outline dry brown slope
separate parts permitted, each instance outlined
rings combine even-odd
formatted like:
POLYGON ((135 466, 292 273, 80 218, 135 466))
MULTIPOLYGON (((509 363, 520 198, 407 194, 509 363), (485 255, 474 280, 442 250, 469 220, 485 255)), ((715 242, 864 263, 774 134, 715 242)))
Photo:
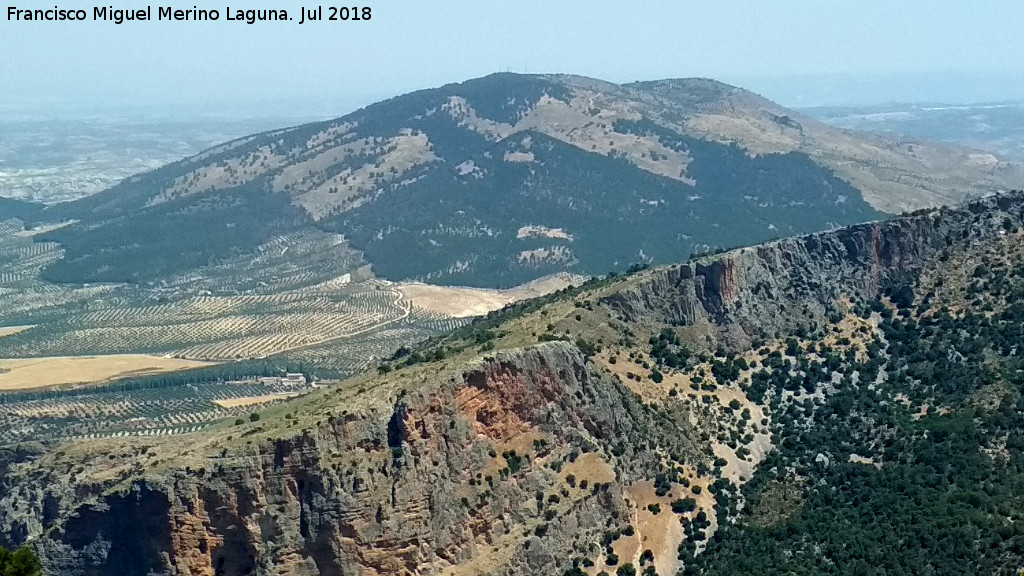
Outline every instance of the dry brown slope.
POLYGON ((965 199, 1018 188, 1024 185, 1024 173, 1019 165, 996 157, 989 153, 949 144, 919 140, 892 135, 841 130, 787 109, 749 91, 705 79, 677 79, 630 85, 642 93, 655 95, 658 99, 650 111, 666 122, 699 138, 736 143, 754 154, 802 152, 851 183, 873 207, 884 212, 899 213, 933 206, 957 204, 965 199), (677 114, 658 113, 657 107, 677 114))

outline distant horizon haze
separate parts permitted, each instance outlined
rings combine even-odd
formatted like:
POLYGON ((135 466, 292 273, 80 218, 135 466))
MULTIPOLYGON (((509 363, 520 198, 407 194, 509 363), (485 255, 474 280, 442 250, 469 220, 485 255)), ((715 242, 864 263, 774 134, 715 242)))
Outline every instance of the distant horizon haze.
MULTIPOLYGON (((979 0, 969 3, 866 0, 854 4, 835 0, 796 4, 786 0, 723 0, 716 2, 653 0, 637 5, 608 0, 550 2, 523 0, 510 5, 456 0, 425 3, 406 0, 362 2, 374 11, 370 21, 299 23, 298 6, 288 8, 292 22, 234 23, 224 22, 18 22, 0 18, 0 74, 5 88, 0 95, 0 113, 41 115, 196 109, 240 115, 337 116, 384 98, 498 72, 579 74, 619 83, 681 77, 709 77, 755 91, 786 106, 858 105, 900 101, 959 103, 1024 100, 1024 5, 1015 0, 979 0)), ((281 8, 268 0, 248 0, 245 8, 281 8)), ((196 0, 196 7, 226 9, 222 4, 196 0)), ((130 9, 148 4, 130 0, 114 7, 130 9)))
MULTIPOLYGON (((411 92, 442 86, 450 81, 440 81, 434 84, 402 87, 389 92, 366 90, 270 95, 253 94, 241 95, 197 94, 187 97, 180 95, 173 99, 148 98, 119 101, 104 97, 21 96, 15 93, 0 94, 0 113, 9 121, 98 118, 146 122, 198 117, 227 118, 278 118, 298 122, 339 117, 379 101, 411 92)), ((797 110, 824 107, 851 107, 894 104, 972 105, 1024 102, 1024 73, 989 73, 951 72, 910 75, 808 75, 785 77, 724 77, 704 76, 757 93, 783 106, 797 110)), ((681 74, 657 78, 601 79, 624 84, 635 81, 693 77, 681 74)), ((487 74, 452 80, 460 83, 487 74)))

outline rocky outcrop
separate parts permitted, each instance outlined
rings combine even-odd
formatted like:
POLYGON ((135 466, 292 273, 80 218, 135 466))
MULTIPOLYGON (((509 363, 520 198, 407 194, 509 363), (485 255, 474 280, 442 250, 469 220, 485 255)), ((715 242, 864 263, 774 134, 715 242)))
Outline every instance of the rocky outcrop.
POLYGON ((681 326, 708 324, 716 327, 720 336, 736 345, 747 345, 754 338, 785 335, 812 318, 825 323, 830 315, 838 312, 846 298, 870 300, 887 284, 907 281, 911 273, 954 243, 985 241, 1005 232, 1007 225, 1020 226, 1024 212, 1024 193, 987 197, 961 208, 948 208, 926 211, 898 219, 868 223, 769 243, 645 272, 635 285, 601 300, 626 322, 666 322, 681 326))
MULTIPOLYGON (((23 445, 10 448, 0 448, 0 494, 7 495, 16 495, 18 487, 16 483, 8 479, 8 473, 10 469, 29 462, 43 451, 43 447, 39 445, 23 445)), ((6 522, 0 525, 0 547, 11 548, 24 542, 32 530, 33 520, 32 513, 20 515, 16 514, 19 518, 11 518, 6 522)))
MULTIPOLYGON (((575 347, 561 342, 496 355, 445 380, 399 395, 390 411, 338 415, 294 437, 271 440, 256 452, 212 459, 204 469, 143 476, 123 489, 80 500, 61 492, 63 514, 44 534, 33 534, 52 575, 277 575, 434 574, 451 565, 474 561, 493 573, 523 574, 562 573, 571 557, 584 554, 601 531, 626 521, 626 509, 617 486, 593 485, 568 497, 556 497, 566 486, 558 471, 578 453, 593 452, 612 465, 621 483, 649 477, 661 470, 663 457, 653 447, 696 463, 706 459, 688 438, 685 414, 675 418, 649 409, 612 378, 593 369, 575 347), (544 500, 554 494, 559 503, 544 500)), ((37 506, 56 487, 36 486, 37 506)), ((5 508, 0 521, 9 521, 12 512, 5 508)))

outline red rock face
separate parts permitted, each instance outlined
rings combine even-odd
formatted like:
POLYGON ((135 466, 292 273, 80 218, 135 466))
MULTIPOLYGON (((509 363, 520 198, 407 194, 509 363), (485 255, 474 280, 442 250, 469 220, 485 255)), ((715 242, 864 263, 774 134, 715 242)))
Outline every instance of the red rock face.
POLYGON ((716 291, 719 301, 723 304, 728 304, 736 300, 739 295, 738 269, 734 260, 730 258, 725 258, 712 264, 710 268, 710 273, 708 276, 709 284, 716 291))
POLYGON ((527 375, 523 370, 509 363, 490 363, 480 370, 466 375, 467 386, 457 391, 455 399, 458 410, 470 420, 478 434, 499 441, 506 441, 513 437, 528 431, 533 427, 531 421, 542 413, 549 402, 557 401, 564 392, 564 387, 559 381, 556 373, 545 365, 527 375))
POLYGON ((193 501, 199 508, 180 510, 172 509, 170 523, 172 527, 171 536, 171 546, 174 551, 178 566, 186 568, 191 575, 198 576, 215 576, 214 563, 211 553, 213 549, 222 549, 224 545, 224 538, 216 534, 208 534, 204 528, 211 522, 202 500, 193 501))

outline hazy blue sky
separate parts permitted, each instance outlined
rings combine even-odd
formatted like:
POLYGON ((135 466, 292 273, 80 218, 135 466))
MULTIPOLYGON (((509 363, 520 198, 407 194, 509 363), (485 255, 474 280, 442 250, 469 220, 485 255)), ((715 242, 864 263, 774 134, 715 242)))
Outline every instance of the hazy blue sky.
MULTIPOLYGON (((262 100, 337 108, 339 113, 381 97, 500 71, 569 72, 618 81, 689 76, 708 76, 744 84, 792 104, 843 100, 842 83, 825 90, 823 100, 812 93, 823 75, 855 75, 874 83, 880 99, 906 99, 906 95, 937 100, 1024 98, 1024 11, 1022 0, 711 0, 705 1, 661 0, 635 2, 604 0, 380 0, 366 3, 375 11, 370 22, 276 23, 158 23, 16 23, 0 18, 0 106, 54 103, 86 105, 136 103, 148 106, 176 102, 209 102, 248 110, 262 100), (983 94, 963 92, 966 76, 987 85, 983 94), (798 82, 771 80, 803 75, 798 82), (898 96, 884 97, 889 84, 898 96), (942 99, 944 82, 952 91, 942 99)), ((241 0, 233 8, 286 7, 302 3, 241 0)), ((53 6, 53 0, 24 0, 21 8, 53 6)), ((226 3, 192 0, 201 7, 224 9, 226 3)), ((144 6, 138 1, 118 7, 144 6)), ((71 6, 92 7, 79 0, 71 6)))

